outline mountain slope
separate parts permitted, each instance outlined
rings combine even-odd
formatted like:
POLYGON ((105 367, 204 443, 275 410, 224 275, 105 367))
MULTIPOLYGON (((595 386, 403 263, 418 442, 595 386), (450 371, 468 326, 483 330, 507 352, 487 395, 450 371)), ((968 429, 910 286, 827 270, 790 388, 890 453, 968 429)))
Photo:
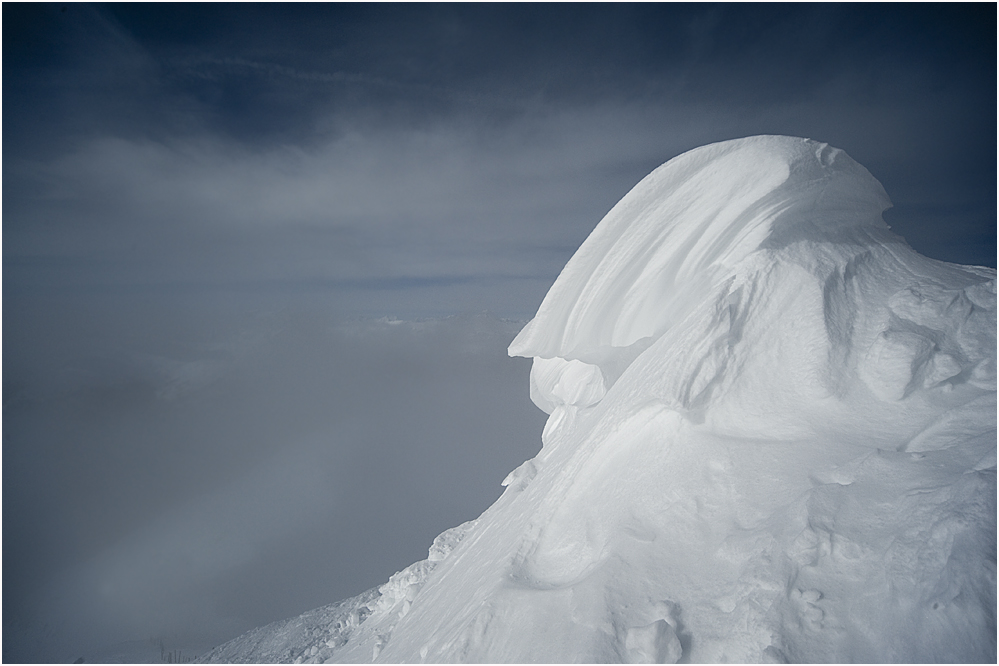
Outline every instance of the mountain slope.
MULTIPOLYGON (((351 607, 367 609, 346 637, 298 658, 313 661, 405 661, 572 662, 995 661, 996 652, 996 315, 995 270, 934 262, 913 252, 881 219, 891 201, 875 178, 841 151, 811 140, 766 136, 712 144, 677 157, 650 174, 614 207, 570 260, 532 320, 510 346, 510 354, 534 358, 530 389, 534 402, 549 414, 541 452, 509 475, 504 495, 477 520, 442 536, 430 559, 409 568, 351 607)), ((236 659, 247 639, 238 639, 212 658, 236 659)))

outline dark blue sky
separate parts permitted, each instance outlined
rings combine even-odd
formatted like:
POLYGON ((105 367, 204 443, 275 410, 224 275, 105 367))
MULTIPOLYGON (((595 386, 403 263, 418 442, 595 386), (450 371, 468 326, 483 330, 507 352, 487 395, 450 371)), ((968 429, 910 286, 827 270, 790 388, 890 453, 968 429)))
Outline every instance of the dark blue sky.
POLYGON ((679 152, 717 140, 767 132, 806 136, 843 148, 882 181, 895 204, 888 221, 922 253, 950 261, 995 266, 995 6, 991 4, 793 5, 293 5, 283 4, 143 5, 12 5, 4 9, 4 273, 13 288, 143 285, 200 289, 308 288, 362 295, 344 306, 393 311, 408 287, 418 290, 418 308, 482 310, 530 316, 559 269, 604 213, 645 174, 679 152))
POLYGON ((75 658, 80 636, 120 641, 126 616, 137 631, 171 633, 190 645, 227 639, 232 633, 364 590, 421 556, 438 531, 479 514, 498 494, 501 477, 539 447, 542 416, 527 400, 527 366, 502 354, 517 327, 494 318, 529 319, 568 258, 612 205, 653 168, 687 150, 710 142, 763 133, 805 136, 842 148, 882 182, 895 205, 886 220, 920 252, 947 261, 996 266, 996 4, 698 5, 3 4, 4 658, 75 658), (381 325, 384 337, 351 334, 352 317, 434 318, 462 315, 427 328, 381 325), (57 633, 64 653, 36 651, 45 631, 57 633), (366 498, 343 510, 343 497, 366 498))

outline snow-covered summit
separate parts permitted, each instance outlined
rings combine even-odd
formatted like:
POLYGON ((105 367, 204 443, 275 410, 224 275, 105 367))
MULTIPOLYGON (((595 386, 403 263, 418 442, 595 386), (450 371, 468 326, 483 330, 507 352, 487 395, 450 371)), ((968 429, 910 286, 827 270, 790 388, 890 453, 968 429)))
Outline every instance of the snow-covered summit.
MULTIPOLYGON (((561 273, 536 315, 511 345, 510 354, 534 357, 530 395, 549 415, 540 453, 508 475, 503 496, 479 518, 443 535, 428 560, 409 567, 379 589, 338 606, 335 636, 296 653, 296 660, 554 662, 994 661, 996 656, 996 309, 995 270, 946 264, 919 256, 888 229, 880 215, 891 203, 878 181, 843 152, 810 140, 767 136, 713 144, 676 157, 643 180, 605 217, 561 273)), ((237 640, 217 655, 238 660, 251 654, 237 640)))

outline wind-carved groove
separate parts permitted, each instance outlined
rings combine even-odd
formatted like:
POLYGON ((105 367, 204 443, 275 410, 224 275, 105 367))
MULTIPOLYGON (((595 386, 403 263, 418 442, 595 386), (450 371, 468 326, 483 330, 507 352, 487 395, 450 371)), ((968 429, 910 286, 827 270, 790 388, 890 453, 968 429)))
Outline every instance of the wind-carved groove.
POLYGON ((717 335, 709 344, 706 350, 698 359, 681 385, 679 393, 680 402, 690 417, 697 421, 698 411, 711 402, 717 391, 723 388, 726 382, 732 375, 731 365, 735 359, 734 349, 741 340, 748 311, 748 298, 744 299, 744 286, 740 285, 720 295, 707 330, 717 331, 717 335))

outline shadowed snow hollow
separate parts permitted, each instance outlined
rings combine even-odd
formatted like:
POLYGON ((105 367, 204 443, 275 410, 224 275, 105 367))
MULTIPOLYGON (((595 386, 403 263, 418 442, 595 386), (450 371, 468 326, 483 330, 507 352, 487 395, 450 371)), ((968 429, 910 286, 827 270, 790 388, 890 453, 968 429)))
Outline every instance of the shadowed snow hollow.
MULTIPOLYGON (((881 215, 891 204, 879 182, 839 149, 799 138, 763 136, 709 145, 677 157, 650 174, 609 212, 562 271, 536 315, 509 347, 511 355, 534 357, 530 396, 549 416, 540 453, 507 476, 505 494, 479 518, 441 536, 427 559, 396 575, 384 587, 338 605, 339 619, 312 632, 313 643, 298 642, 281 658, 291 661, 692 662, 994 662, 996 657, 996 271, 941 263, 918 255, 888 229, 881 215)), ((209 659, 260 660, 244 637, 208 655, 209 659)), ((281 639, 281 623, 270 628, 271 641, 281 639)))

